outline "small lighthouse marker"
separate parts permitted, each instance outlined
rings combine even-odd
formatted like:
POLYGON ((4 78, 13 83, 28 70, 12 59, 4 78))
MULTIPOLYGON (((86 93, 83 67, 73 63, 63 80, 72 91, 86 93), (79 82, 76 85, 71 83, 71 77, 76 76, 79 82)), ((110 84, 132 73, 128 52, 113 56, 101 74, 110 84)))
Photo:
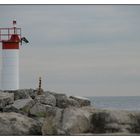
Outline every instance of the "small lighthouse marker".
POLYGON ((11 28, 0 28, 0 41, 2 44, 2 74, 1 78, 2 90, 15 90, 19 89, 19 46, 21 45, 19 45, 22 40, 21 33, 21 28, 17 28, 16 26, 16 22, 14 19, 13 23, 13 27, 11 28))

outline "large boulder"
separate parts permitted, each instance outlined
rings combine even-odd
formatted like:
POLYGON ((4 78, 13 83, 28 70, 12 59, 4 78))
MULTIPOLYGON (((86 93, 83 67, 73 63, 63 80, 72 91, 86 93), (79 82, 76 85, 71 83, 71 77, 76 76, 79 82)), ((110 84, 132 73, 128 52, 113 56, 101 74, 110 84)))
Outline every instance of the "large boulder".
POLYGON ((47 114, 44 122, 42 128, 42 134, 45 135, 72 135, 84 133, 89 132, 90 128, 90 121, 89 116, 90 116, 88 111, 85 110, 80 108, 70 107, 69 108, 61 109, 57 108, 52 112, 47 114))
POLYGON ((38 102, 36 102, 36 104, 31 108, 29 113, 31 116, 42 117, 46 117, 47 113, 53 111, 54 107, 53 107, 49 105, 42 104, 38 102))
POLYGON ((13 108, 20 110, 28 114, 30 109, 35 103, 35 101, 33 99, 29 98, 27 99, 20 99, 15 101, 12 105, 13 108))
POLYGON ((56 106, 56 101, 55 97, 51 94, 44 92, 44 94, 36 96, 35 99, 36 101, 41 103, 42 104, 53 106, 56 106))
POLYGON ((0 109, 2 109, 7 105, 9 105, 13 103, 14 101, 14 94, 13 93, 1 92, 0 93, 0 109))
POLYGON ((89 99, 87 98, 76 96, 70 96, 69 98, 73 99, 77 101, 78 101, 78 102, 80 106, 80 107, 85 106, 90 106, 91 103, 89 99))
POLYGON ((36 121, 26 116, 16 113, 10 112, 12 113, 0 113, 0 135, 7 135, 5 136, 12 135, 41 135, 41 127, 40 123, 39 123, 36 121))
POLYGON ((54 109, 56 110, 51 111, 53 112, 47 113, 47 114, 44 122, 42 128, 42 134, 45 135, 65 135, 65 133, 62 129, 61 127, 62 119, 62 109, 56 108, 54 109))
POLYGON ((139 116, 140 118, 140 113, 136 114, 136 112, 130 111, 132 112, 127 111, 111 110, 98 110, 100 111, 95 111, 93 114, 91 123, 92 125, 92 132, 95 133, 123 133, 127 134, 132 133, 140 133, 140 121, 139 116))
POLYGON ((85 111, 87 110, 82 110, 81 108, 69 107, 70 108, 66 108, 63 112, 62 128, 67 134, 71 135, 76 134, 89 132, 90 128, 90 122, 88 116, 89 118, 89 112, 85 111))

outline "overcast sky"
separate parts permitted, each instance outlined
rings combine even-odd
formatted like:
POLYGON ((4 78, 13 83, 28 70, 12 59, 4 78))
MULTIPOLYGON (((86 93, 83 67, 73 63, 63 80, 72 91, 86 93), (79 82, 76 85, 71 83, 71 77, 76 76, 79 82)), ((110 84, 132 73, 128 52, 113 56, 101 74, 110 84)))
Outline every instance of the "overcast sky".
POLYGON ((29 44, 21 46, 20 53, 20 88, 38 88, 38 77, 42 76, 43 88, 47 90, 65 93, 69 95, 94 96, 105 96, 109 95, 113 96, 118 95, 140 95, 140 5, 8 5, 0 5, 0 27, 12 27, 12 19, 16 19, 18 26, 22 28, 22 33, 30 42, 29 44))

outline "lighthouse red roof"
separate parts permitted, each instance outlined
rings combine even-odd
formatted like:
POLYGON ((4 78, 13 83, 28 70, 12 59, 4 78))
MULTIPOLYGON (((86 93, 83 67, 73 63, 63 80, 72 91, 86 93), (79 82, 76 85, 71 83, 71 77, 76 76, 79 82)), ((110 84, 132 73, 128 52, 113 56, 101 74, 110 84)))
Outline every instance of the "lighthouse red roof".
POLYGON ((10 39, 9 42, 20 42, 20 38, 19 37, 17 34, 13 34, 10 39))

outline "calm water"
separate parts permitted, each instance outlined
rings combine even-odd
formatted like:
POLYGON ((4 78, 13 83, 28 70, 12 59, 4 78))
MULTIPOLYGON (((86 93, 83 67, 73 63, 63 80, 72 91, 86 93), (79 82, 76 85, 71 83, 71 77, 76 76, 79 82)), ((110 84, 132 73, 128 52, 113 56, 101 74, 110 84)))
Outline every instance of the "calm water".
POLYGON ((122 96, 124 97, 118 96, 114 97, 108 96, 110 97, 92 97, 88 98, 90 99, 93 106, 97 108, 106 109, 112 109, 127 110, 140 110, 140 96, 122 96))

